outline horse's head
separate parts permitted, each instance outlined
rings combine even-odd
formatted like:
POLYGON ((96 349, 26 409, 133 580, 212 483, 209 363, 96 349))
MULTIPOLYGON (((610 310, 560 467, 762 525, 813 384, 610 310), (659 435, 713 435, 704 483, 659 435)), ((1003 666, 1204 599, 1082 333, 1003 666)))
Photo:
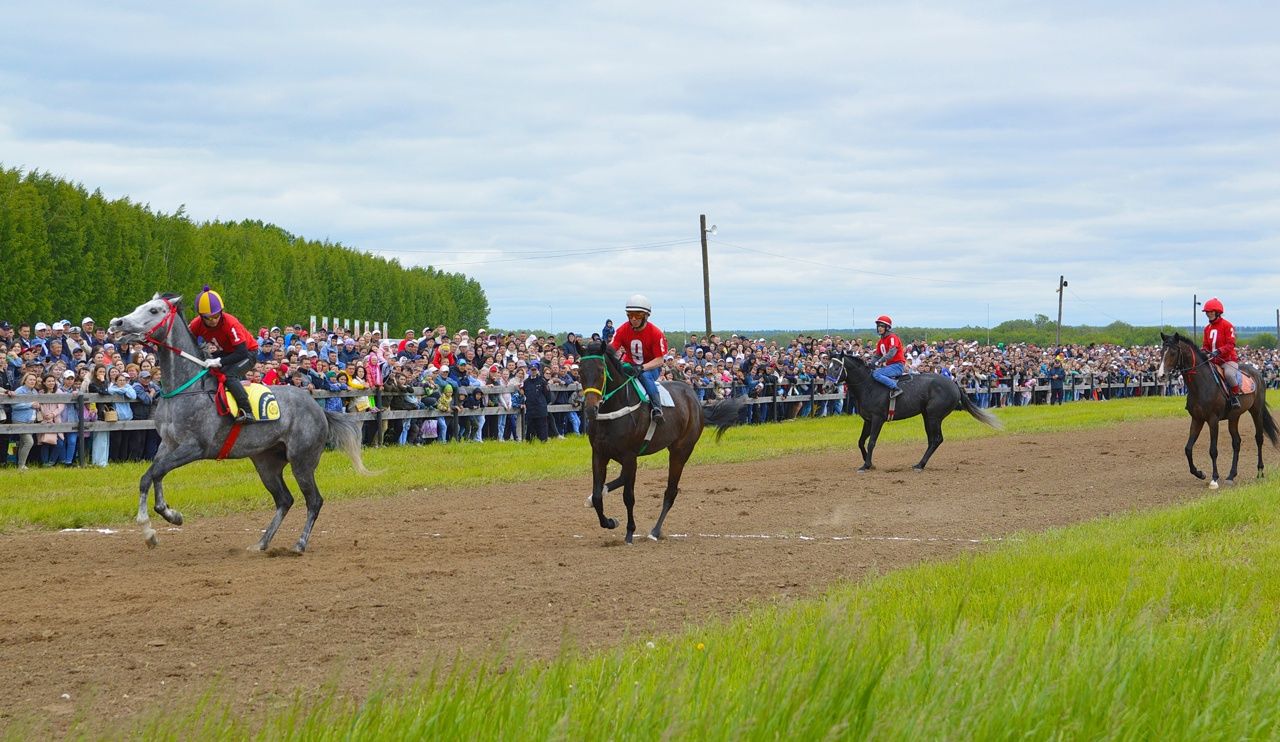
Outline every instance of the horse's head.
POLYGON ((1198 362, 1198 350, 1192 341, 1179 333, 1168 334, 1161 332, 1161 361, 1157 374, 1161 378, 1167 373, 1184 372, 1194 369, 1198 362))
POLYGON ((109 329, 113 332, 122 333, 121 340, 134 341, 142 340, 172 315, 177 316, 180 310, 181 295, 155 293, 152 299, 140 305, 127 315, 111 319, 109 329))
POLYGON ((589 421, 594 419, 604 396, 609 376, 608 370, 612 360, 614 368, 619 368, 612 348, 602 341, 592 340, 586 346, 584 355, 579 359, 579 379, 583 389, 584 413, 589 421))
POLYGON ((833 353, 828 363, 827 376, 834 383, 846 381, 851 373, 863 372, 870 373, 866 363, 862 357, 856 354, 843 351, 833 353))

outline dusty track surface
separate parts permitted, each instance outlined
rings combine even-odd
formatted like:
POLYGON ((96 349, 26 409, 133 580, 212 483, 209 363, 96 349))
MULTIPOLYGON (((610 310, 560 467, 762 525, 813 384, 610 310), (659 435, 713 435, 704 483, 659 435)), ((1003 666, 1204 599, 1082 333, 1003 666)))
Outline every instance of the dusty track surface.
MULTIPOLYGON (((1181 448, 1187 424, 1179 418, 1078 433, 1017 436, 944 444, 924 474, 909 470, 923 449, 917 444, 880 447, 874 473, 856 475, 851 452, 688 468, 663 542, 622 546, 622 530, 603 531, 584 504, 590 473, 567 480, 465 490, 417 492, 380 499, 326 504, 308 554, 300 558, 246 551, 269 518, 267 495, 260 514, 191 520, 181 529, 161 530, 159 549, 146 551, 135 527, 115 534, 23 532, 0 535, 0 729, 19 718, 46 718, 56 732, 74 726, 120 730, 132 717, 186 704, 216 681, 241 713, 259 713, 330 681, 358 695, 390 670, 409 672, 436 661, 495 651, 495 645, 536 657, 553 655, 564 642, 590 648, 661 633, 758 604, 816 594, 831 584, 986 547, 983 540, 1207 496, 1206 487, 1186 473, 1181 448)), ((636 512, 642 537, 658 514, 663 473, 642 471, 636 512)), ((301 505, 287 519, 275 543, 290 546, 302 523, 301 505)), ((626 520, 619 494, 606 496, 606 514, 626 520)), ((170 501, 181 509, 182 493, 170 492, 170 501)), ((1254 477, 1250 455, 1243 481, 1254 477)))

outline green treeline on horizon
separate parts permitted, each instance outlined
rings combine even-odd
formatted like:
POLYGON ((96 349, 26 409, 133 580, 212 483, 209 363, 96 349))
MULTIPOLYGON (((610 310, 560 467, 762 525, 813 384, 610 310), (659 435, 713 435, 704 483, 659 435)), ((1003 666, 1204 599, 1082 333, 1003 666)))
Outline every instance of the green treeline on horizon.
POLYGON ((182 294, 188 316, 197 293, 206 282, 223 296, 229 310, 251 328, 306 321, 312 315, 389 323, 392 332, 438 324, 477 328, 488 325, 489 304, 479 283, 465 275, 409 266, 337 244, 303 239, 262 221, 192 223, 181 207, 175 214, 162 214, 126 199, 108 200, 102 194, 45 173, 0 168, 0 318, 15 323, 69 319, 74 325, 86 314, 101 323, 133 309, 159 291, 182 294))

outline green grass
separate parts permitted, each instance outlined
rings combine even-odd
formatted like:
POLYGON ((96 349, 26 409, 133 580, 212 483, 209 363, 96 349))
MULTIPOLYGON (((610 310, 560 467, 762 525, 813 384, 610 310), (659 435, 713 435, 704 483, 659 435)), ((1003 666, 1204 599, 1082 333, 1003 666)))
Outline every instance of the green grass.
POLYGON ((495 656, 461 664, 413 685, 390 686, 360 703, 329 695, 301 700, 264 723, 243 721, 214 704, 184 717, 150 721, 138 731, 143 738, 388 739, 1004 739, 1239 739, 1280 737, 1280 542, 1280 484, 1274 481, 1240 488, 1168 511, 1109 519, 1014 540, 986 554, 905 570, 865 582, 837 586, 821 599, 758 609, 729 621, 585 656, 566 651, 556 660, 539 663, 495 656))
MULTIPOLYGON (((588 475, 590 468, 589 444, 580 436, 541 444, 489 443, 365 449, 365 463, 379 475, 371 477, 352 476, 349 461, 338 452, 325 453, 317 479, 327 500, 389 496, 413 491, 588 475)), ((142 464, 121 464, 102 469, 0 470, 0 529, 111 526, 127 523, 137 512, 137 483, 146 467, 142 464)), ((855 450, 861 418, 844 416, 732 428, 717 446, 710 431, 695 452, 691 464, 753 461, 803 453, 855 450)), ((1005 426, 1004 433, 987 428, 962 412, 952 414, 943 425, 950 441, 993 435, 1039 433, 1109 425, 1120 421, 1184 415, 1182 398, 1143 398, 1105 402, 1078 402, 1055 407, 1042 406, 1009 408, 996 412, 1005 426)), ((249 461, 197 462, 170 473, 164 481, 169 503, 191 517, 261 510, 269 499, 249 461)), ((880 443, 925 440, 919 417, 885 425, 880 443)), ((666 467, 666 452, 641 459, 644 467, 666 467)))

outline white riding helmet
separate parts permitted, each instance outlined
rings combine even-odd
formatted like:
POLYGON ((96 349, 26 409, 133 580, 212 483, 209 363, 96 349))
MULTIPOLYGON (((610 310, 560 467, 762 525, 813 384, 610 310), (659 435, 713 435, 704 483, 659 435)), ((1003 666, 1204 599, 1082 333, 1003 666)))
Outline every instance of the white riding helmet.
POLYGON ((652 306, 650 300, 642 294, 634 294, 628 300, 626 307, 626 312, 638 311, 642 311, 647 315, 652 314, 652 306))

